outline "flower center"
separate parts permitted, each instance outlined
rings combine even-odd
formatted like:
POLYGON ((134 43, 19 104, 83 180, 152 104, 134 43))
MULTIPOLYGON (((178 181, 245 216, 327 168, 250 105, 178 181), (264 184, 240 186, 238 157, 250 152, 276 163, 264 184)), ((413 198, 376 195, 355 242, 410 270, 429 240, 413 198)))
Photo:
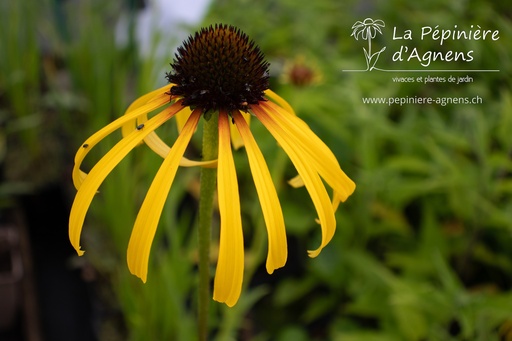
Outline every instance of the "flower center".
POLYGON ((170 95, 183 97, 183 106, 200 107, 205 112, 212 110, 240 110, 247 111, 250 105, 264 100, 264 91, 269 88, 269 76, 268 72, 269 64, 264 60, 264 56, 260 49, 243 33, 238 29, 232 26, 222 25, 215 25, 201 30, 188 38, 178 49, 171 67, 172 71, 165 76, 169 82, 175 84, 170 91, 170 95))
POLYGON ((313 70, 308 67, 304 65, 300 65, 296 64, 292 68, 289 75, 291 83, 298 86, 305 86, 310 84, 313 82, 315 75, 313 70))

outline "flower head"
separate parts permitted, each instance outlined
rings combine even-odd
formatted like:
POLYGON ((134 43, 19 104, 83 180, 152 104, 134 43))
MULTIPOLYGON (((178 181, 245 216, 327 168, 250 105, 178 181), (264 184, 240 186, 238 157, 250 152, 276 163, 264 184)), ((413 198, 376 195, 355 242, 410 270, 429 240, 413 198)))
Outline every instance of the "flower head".
POLYGON ((214 299, 232 306, 237 302, 241 291, 244 265, 244 255, 239 193, 231 146, 245 146, 257 193, 260 201, 268 235, 267 271, 271 273, 285 264, 287 256, 287 246, 284 220, 277 194, 264 158, 252 134, 248 123, 251 116, 256 117, 269 131, 288 155, 298 172, 298 176, 289 182, 294 187, 306 186, 317 212, 322 234, 321 246, 309 252, 310 257, 316 257, 332 238, 336 225, 334 213, 340 202, 346 200, 355 189, 355 185, 341 169, 334 155, 329 149, 294 112, 288 103, 268 88, 268 64, 257 46, 243 33, 231 26, 215 25, 200 31, 188 39, 178 51, 167 78, 170 84, 146 94, 132 103, 124 115, 103 128, 87 139, 76 153, 73 179, 77 192, 70 214, 69 234, 71 243, 81 256, 80 236, 87 210, 100 185, 113 168, 135 147, 143 142, 164 158, 163 162, 148 191, 136 219, 128 245, 127 260, 130 271, 145 282, 151 246, 165 201, 179 166, 217 167, 218 205, 221 219, 218 261, 214 285, 214 299), (218 161, 192 161, 183 157, 187 146, 201 118, 208 120, 211 115, 218 115, 218 161), (119 128, 123 130, 123 137, 87 174, 79 169, 88 151, 107 135, 119 128), (165 144, 154 131, 172 117, 177 117, 180 133, 172 148, 165 144), (333 190, 333 198, 329 197, 322 178, 333 190), (163 107, 160 112, 148 119, 148 113, 163 107))
POLYGON ((282 78, 283 83, 287 83, 299 87, 305 87, 313 85, 320 83, 322 79, 322 75, 318 67, 310 62, 306 62, 306 58, 302 55, 297 57, 290 61, 285 62, 283 69, 282 78))
POLYGON ((243 33, 231 26, 218 26, 203 28, 179 47, 173 64, 171 73, 167 75, 168 81, 174 85, 170 92, 172 96, 179 96, 183 98, 183 105, 192 107, 201 106, 204 112, 222 110, 247 110, 248 106, 264 100, 264 91, 269 88, 268 64, 259 48, 243 33))
POLYGON ((362 39, 366 40, 375 38, 377 31, 382 34, 381 27, 385 27, 385 23, 380 19, 374 20, 370 18, 366 18, 363 22, 357 21, 352 27, 353 31, 351 35, 355 37, 356 40, 358 40, 360 34, 362 39))

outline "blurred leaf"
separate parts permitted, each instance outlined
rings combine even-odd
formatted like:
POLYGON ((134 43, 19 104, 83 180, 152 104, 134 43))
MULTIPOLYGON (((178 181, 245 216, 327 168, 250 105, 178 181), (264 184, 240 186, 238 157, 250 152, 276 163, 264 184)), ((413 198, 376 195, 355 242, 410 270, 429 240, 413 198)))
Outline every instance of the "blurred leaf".
POLYGON ((293 279, 285 279, 280 282, 274 294, 274 298, 276 305, 280 306, 284 306, 293 302, 299 300, 305 296, 313 287, 315 283, 314 278, 307 278, 303 280, 293 279))
POLYGON ((304 330, 299 327, 295 327, 293 326, 291 327, 285 327, 281 332, 280 330, 279 334, 276 339, 278 341, 306 341, 310 340, 307 334, 304 330))
POLYGON ((357 331, 359 332, 339 332, 333 335, 333 341, 397 341, 397 336, 395 335, 382 332, 357 331))

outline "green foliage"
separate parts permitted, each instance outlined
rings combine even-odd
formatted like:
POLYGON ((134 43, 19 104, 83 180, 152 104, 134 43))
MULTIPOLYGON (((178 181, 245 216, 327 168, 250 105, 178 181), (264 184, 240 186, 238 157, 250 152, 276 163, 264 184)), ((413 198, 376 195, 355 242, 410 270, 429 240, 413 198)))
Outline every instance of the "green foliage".
POLYGON ((37 134, 35 129, 41 125, 42 116, 36 102, 41 99, 38 91, 39 77, 38 62, 40 55, 36 42, 36 28, 35 11, 28 10, 29 6, 26 2, 1 2, 0 7, 0 49, 1 53, 0 66, 0 165, 4 170, 1 174, 11 178, 9 182, 0 184, 0 208, 12 204, 11 196, 24 193, 31 189, 30 183, 18 175, 26 166, 21 162, 21 158, 13 156, 12 149, 19 153, 37 153, 41 150, 37 143, 37 134), (10 164, 9 169, 5 169, 5 164, 10 164), (16 146, 12 146, 15 140, 16 146))
MULTIPOLYGON (((287 266, 294 268, 292 275, 285 269, 273 285, 274 290, 252 309, 259 326, 254 330, 272 340, 297 330, 314 340, 497 340, 510 338, 512 256, 510 248, 512 224, 510 186, 510 120, 512 115, 510 73, 510 41, 504 39, 512 28, 499 4, 475 1, 470 3, 452 2, 409 3, 398 1, 364 9, 353 2, 318 1, 301 3, 260 1, 246 4, 254 8, 255 20, 247 20, 247 7, 240 9, 228 0, 217 2, 207 20, 234 22, 256 39, 271 61, 275 72, 282 72, 282 60, 293 61, 298 53, 306 55, 307 65, 318 67, 323 76, 321 83, 307 87, 279 84, 277 91, 289 100, 298 113, 336 153, 343 168, 357 183, 356 193, 338 210, 338 234, 317 259, 309 260, 304 255, 305 248, 314 247, 318 232, 307 209, 309 203, 298 196, 297 190, 283 187, 280 195, 290 240, 298 245, 287 266), (364 62, 360 45, 350 37, 352 23, 367 17, 384 20, 388 25, 384 31, 387 38, 379 37, 375 41, 393 51, 404 41, 391 41, 392 25, 407 30, 429 25, 448 26, 470 24, 500 30, 500 42, 453 42, 454 49, 474 49, 480 56, 470 67, 477 69, 501 69, 497 74, 475 74, 473 83, 456 86, 433 84, 398 84, 391 82, 392 73, 345 73, 340 70, 361 68, 364 62), (470 96, 481 96, 485 102, 479 105, 374 105, 362 103, 361 97, 470 96)), ((435 48, 434 43, 417 39, 414 45, 424 50, 435 48)), ((394 68, 390 57, 380 56, 381 68, 394 68)), ((457 64, 456 68, 464 68, 468 65, 457 64)))
MULTIPOLYGON (((356 193, 337 210, 337 235, 316 259, 308 259, 306 250, 318 247, 320 236, 314 209, 305 188, 293 189, 285 182, 297 174, 284 153, 256 119, 250 126, 265 156, 275 182, 285 216, 289 245, 289 264, 269 276, 264 268, 267 249, 265 227, 244 150, 235 152, 242 205, 246 252, 244 291, 238 304, 232 309, 212 302, 211 333, 216 340, 337 340, 341 341, 436 340, 512 340, 512 159, 511 22, 511 6, 499 1, 364 2, 324 0, 314 1, 277 1, 215 0, 203 24, 219 22, 236 25, 256 41, 271 62, 272 85, 335 153, 343 169, 357 183, 356 193), (477 69, 501 69, 499 73, 474 73, 472 83, 458 85, 391 82, 392 72, 349 73, 341 70, 364 68, 363 43, 350 37, 352 24, 367 17, 385 20, 384 34, 375 38, 375 47, 387 47, 378 60, 379 68, 394 68, 389 53, 405 42, 391 39, 392 27, 411 29, 427 25, 475 25, 500 31, 500 41, 451 42, 454 49, 473 49, 477 57, 470 67, 477 69), (362 97, 458 97, 479 95, 483 104, 451 105, 386 105, 362 103, 362 97), (288 65, 298 63, 299 57, 321 77, 314 83, 301 87, 284 81, 288 65)), ((116 47, 113 23, 123 9, 119 2, 96 1, 63 2, 5 1, 0 5, 0 70, 0 161, 7 176, 24 171, 22 178, 37 183, 63 181, 71 187, 71 179, 62 179, 62 169, 70 169, 75 148, 95 131, 123 113, 128 103, 165 79, 156 72, 173 58, 171 53, 163 63, 152 49, 144 61, 134 54, 134 42, 126 48, 116 47), (40 164, 51 165, 42 176, 32 180, 29 170, 40 164), (43 50, 35 32, 40 33, 46 46, 43 50)), ((195 336, 196 288, 196 194, 198 170, 180 169, 166 204, 153 248, 147 285, 130 275, 125 264, 126 247, 135 216, 161 160, 142 145, 108 177, 94 201, 84 227, 85 256, 103 276, 112 308, 121 310, 124 324, 105 321, 100 330, 103 340, 193 340, 195 336)), ((121 135, 115 134, 92 152, 85 167, 92 165, 121 135)), ((14 175, 0 189, 25 189, 14 175)), ((433 41, 415 39, 414 44, 423 50, 437 48, 433 41)), ((173 124, 163 134, 171 145, 177 135, 173 124)), ((216 263, 215 243, 212 247, 212 270, 216 263)), ((198 131, 191 150, 197 149, 198 131)), ((460 62, 450 67, 468 67, 460 62)), ((431 68, 444 67, 438 61, 431 68)))

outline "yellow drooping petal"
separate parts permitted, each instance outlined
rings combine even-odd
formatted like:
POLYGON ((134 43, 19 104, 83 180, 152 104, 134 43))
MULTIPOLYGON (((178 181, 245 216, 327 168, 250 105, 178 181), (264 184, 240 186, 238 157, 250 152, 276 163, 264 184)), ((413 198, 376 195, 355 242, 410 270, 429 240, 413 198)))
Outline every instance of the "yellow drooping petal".
POLYGON ((218 201, 221 225, 220 230, 219 251, 217 267, 214 282, 214 290, 213 299, 219 302, 222 302, 231 307, 237 302, 241 292, 243 278, 244 264, 244 246, 241 220, 240 203, 236 173, 230 142, 229 118, 227 112, 220 110, 219 117, 219 140, 218 163, 218 173, 217 177, 218 187, 218 201))
MULTIPOLYGON (((300 175, 298 175, 293 178, 289 180, 288 179, 288 184, 295 188, 299 188, 304 186, 304 183, 300 175)), ((340 202, 342 201, 339 193, 335 191, 334 190, 333 200, 332 198, 333 207, 334 211, 336 211, 338 207, 340 202)))
POLYGON ((295 139, 290 137, 281 125, 279 125, 261 106, 253 106, 253 110, 256 116, 276 139, 290 158, 296 168, 304 183, 306 188, 310 195, 317 212, 322 231, 322 239, 321 244, 317 250, 308 251, 309 257, 316 257, 332 238, 335 232, 336 224, 333 207, 328 194, 311 158, 300 146, 295 139))
POLYGON ((265 92, 265 95, 280 106, 290 113, 294 115, 295 115, 295 113, 293 109, 289 103, 280 96, 268 88, 265 92))
POLYGON ((218 161, 217 160, 203 161, 190 160, 190 159, 183 157, 180 161, 180 166, 185 167, 194 167, 213 168, 217 168, 218 161))
POLYGON ((266 265, 267 271, 270 275, 274 270, 284 266, 287 258, 287 245, 284 220, 279 200, 271 176, 264 158, 246 122, 239 113, 235 111, 232 114, 241 137, 245 145, 251 171, 261 205, 264 218, 266 225, 268 237, 268 252, 266 265))
POLYGON ((190 107, 186 106, 186 108, 185 106, 181 112, 176 115, 176 119, 178 131, 180 133, 183 128, 183 127, 187 121, 192 111, 190 107))
MULTIPOLYGON (((244 146, 244 142, 240 135, 239 131, 238 130, 233 122, 230 122, 231 140, 232 145, 235 150, 237 150, 242 147, 244 146)), ((240 113, 243 117, 247 123, 249 126, 250 124, 250 114, 246 113, 240 113)))
MULTIPOLYGON (((147 135, 144 141, 148 147, 161 157, 164 158, 167 156, 171 148, 161 139, 155 131, 154 131, 147 135)), ((148 119, 147 114, 143 114, 137 118, 137 124, 140 125, 145 123, 148 119)), ((178 117, 185 109, 183 106, 182 109, 175 114, 175 117, 178 117)), ((188 114, 187 119, 189 115, 188 114)))
POLYGON ((149 132, 157 128, 171 117, 173 113, 172 106, 165 109, 147 122, 144 129, 138 131, 134 131, 120 141, 102 158, 98 162, 92 169, 90 173, 86 176, 78 190, 71 208, 69 224, 69 235, 71 243, 79 255, 84 254, 80 249, 80 238, 81 232, 87 211, 93 198, 102 182, 112 170, 132 149, 138 145, 149 132))
MULTIPOLYGON (((160 88, 152 91, 138 98, 130 104, 125 113, 125 115, 129 114, 131 111, 135 110, 153 100, 161 96, 165 96, 168 99, 170 99, 170 95, 165 93, 171 88, 172 84, 167 84, 160 88)), ((136 129, 136 119, 133 119, 123 124, 122 129, 122 136, 125 137, 131 132, 136 129)))
POLYGON ((161 157, 164 158, 167 156, 170 151, 171 148, 160 138, 156 132, 153 132, 147 136, 144 140, 144 141, 148 147, 161 157))
MULTIPOLYGON (((80 188, 83 180, 83 172, 81 172, 80 167, 83 160, 91 149, 104 138, 119 128, 125 123, 136 118, 141 115, 154 110, 168 103, 168 98, 163 97, 142 106, 130 112, 130 114, 124 115, 112 122, 95 133, 84 142, 75 155, 74 164, 72 175, 74 185, 77 190, 80 188)), ((181 104, 178 106, 174 105, 170 107, 180 108, 181 104)))
POLYGON ((304 186, 304 183, 300 175, 298 175, 293 178, 289 180, 288 179, 288 184, 293 187, 295 188, 299 188, 304 186))
POLYGON ((344 173, 331 150, 325 144, 307 125, 306 123, 296 116, 269 102, 260 104, 264 109, 272 118, 287 134, 289 139, 293 139, 309 156, 313 166, 336 193, 341 201, 345 201, 355 190, 355 183, 344 173))
POLYGON ((147 276, 148 263, 152 242, 154 238, 163 207, 167 198, 181 159, 197 126, 201 114, 201 110, 196 110, 191 116, 168 154, 164 160, 149 189, 136 219, 127 250, 127 261, 130 272, 140 278, 144 282, 146 282, 147 276))
MULTIPOLYGON (((144 141, 154 152, 163 158, 167 156, 171 149, 158 135, 155 131, 153 131, 147 135, 144 141)), ((217 160, 205 161, 200 161, 190 160, 184 157, 183 156, 180 162, 180 166, 187 167, 195 167, 197 166, 207 168, 217 168, 217 160)), ((190 117, 190 107, 183 107, 184 108, 175 114, 176 119, 181 115, 183 118, 182 112, 186 113, 185 121, 190 117)), ((147 113, 137 118, 137 125, 144 124, 147 120, 147 113)), ((183 127, 183 126, 179 129, 180 133, 183 127)))

